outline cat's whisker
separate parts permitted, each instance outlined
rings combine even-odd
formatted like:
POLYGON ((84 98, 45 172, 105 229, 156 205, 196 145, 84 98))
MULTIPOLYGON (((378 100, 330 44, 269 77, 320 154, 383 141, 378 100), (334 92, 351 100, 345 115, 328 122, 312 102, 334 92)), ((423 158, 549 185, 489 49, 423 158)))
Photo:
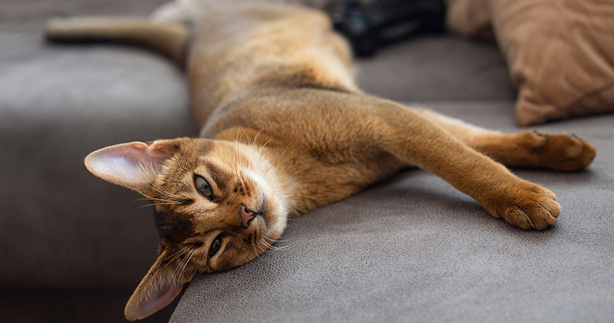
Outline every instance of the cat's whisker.
POLYGON ((272 245, 276 242, 270 243, 266 240, 266 237, 262 237, 264 238, 261 238, 261 243, 268 247, 270 249, 274 251, 278 248, 272 245))
POLYGON ((142 194, 148 198, 149 200, 149 201, 155 204, 158 203, 162 202, 163 203, 172 203, 181 204, 181 201, 179 200, 172 199, 161 197, 156 197, 142 194))
POLYGON ((135 209, 138 209, 143 208, 151 206, 162 205, 177 205, 181 204, 181 202, 173 200, 169 200, 160 198, 156 198, 151 196, 143 195, 147 196, 145 198, 137 199, 137 201, 150 201, 151 203, 149 204, 140 206, 135 209))
POLYGON ((269 248, 269 252, 276 252, 283 251, 293 246, 276 247, 278 246, 271 245, 263 241, 263 245, 264 244, 269 248))
MULTIPOLYGON (((259 246, 262 245, 266 247, 266 250, 264 248, 260 247, 259 249, 264 253, 267 250, 276 251, 276 248, 270 244, 267 240, 268 237, 267 236, 266 231, 259 239, 259 246)), ((273 240, 271 239, 269 238, 269 240, 273 240)))
POLYGON ((175 269, 172 276, 172 280, 175 280, 175 278, 179 277, 185 270, 194 252, 194 250, 190 250, 187 255, 183 257, 183 258, 179 264, 175 269))
POLYGON ((266 146, 272 139, 269 139, 266 143, 265 141, 265 145, 264 143, 263 145, 260 149, 260 151, 261 153, 266 146))
POLYGON ((257 241, 259 241, 259 243, 255 243, 255 244, 261 252, 261 254, 265 252, 266 250, 262 248, 262 241, 261 239, 257 241))
POLYGON ((183 204, 179 201, 175 201, 169 200, 159 199, 155 202, 153 201, 151 202, 155 205, 162 204, 173 204, 178 205, 183 204), (159 201, 161 202, 156 202, 159 201))
POLYGON ((158 201, 170 203, 182 204, 181 203, 180 201, 167 199, 162 198, 158 198, 150 196, 144 195, 145 197, 146 198, 136 199, 136 201, 151 201, 152 203, 156 203, 158 201), (156 202, 154 202, 155 200, 156 202))
POLYGON ((264 239, 264 237, 260 239, 260 243, 264 245, 269 249, 272 251, 273 251, 277 250, 269 243, 264 239))
POLYGON ((149 207, 153 207, 161 205, 176 205, 181 203, 177 203, 173 202, 175 203, 153 203, 145 205, 140 206, 135 209, 137 209, 149 207))
POLYGON ((260 135, 264 130, 264 128, 261 128, 257 134, 256 135, 253 141, 251 146, 253 150, 253 146, 254 147, 257 140, 260 135))
POLYGON ((274 243, 280 241, 284 241, 280 239, 275 239, 271 237, 268 233, 265 233, 264 236, 265 239, 268 240, 272 241, 274 243))
POLYGON ((188 248, 187 246, 179 250, 173 254, 164 259, 166 260, 171 261, 171 262, 175 260, 188 250, 188 248), (169 258, 173 258, 171 259, 169 260, 169 258))
POLYGON ((241 128, 241 126, 239 126, 237 130, 237 134, 235 140, 235 142, 238 142, 239 135, 241 128))
MULTIPOLYGON (((241 168, 245 168, 246 166, 244 162, 243 163, 243 158, 242 154, 239 154, 239 165, 241 168)), ((243 136, 243 134, 242 133, 239 139, 239 144, 243 144, 242 140, 243 136)), ((242 173, 242 170, 241 171, 242 173)))
POLYGON ((273 250, 277 250, 279 251, 289 249, 296 246, 298 243, 299 242, 295 242, 284 246, 279 246, 271 247, 275 249, 273 250))
POLYGON ((184 198, 180 196, 163 190, 162 188, 157 187, 152 184, 148 184, 148 186, 152 189, 168 198, 172 198, 176 199, 181 200, 184 198))
POLYGON ((257 259, 260 260, 259 253, 258 253, 256 248, 256 244, 255 242, 253 243, 252 244, 254 251, 255 254, 257 259))
POLYGON ((188 248, 187 246, 179 250, 173 254, 162 260, 168 262, 162 267, 164 267, 176 260, 179 257, 185 252, 189 249, 188 248), (168 259, 171 258, 173 259, 168 259))
MULTIPOLYGON (((250 155, 250 160, 253 160, 254 158, 254 154, 256 153, 255 148, 254 148, 258 138, 263 133, 264 129, 265 128, 261 128, 254 138, 254 139, 249 150, 248 151, 250 155)), ((252 164, 251 162, 249 165, 250 172, 251 171, 253 171, 252 164)))
POLYGON ((276 240, 268 236, 267 235, 267 239, 270 241, 273 241, 273 243, 278 243, 276 242, 283 243, 291 241, 288 239, 278 239, 276 240))
POLYGON ((277 243, 281 243, 291 241, 287 239, 278 239, 276 240, 265 234, 265 238, 269 240, 274 241, 273 243, 268 243, 268 241, 264 241, 270 246, 271 249, 276 250, 284 250, 293 247, 297 245, 302 241, 298 240, 292 242, 287 245, 281 246, 274 246, 273 244, 277 243))
POLYGON ((259 254, 256 248, 258 248, 261 252, 262 253, 265 251, 261 249, 257 243, 257 239, 256 234, 254 234, 252 240, 252 245, 257 258, 260 259, 259 254))
POLYGON ((235 176, 239 177, 238 176, 238 169, 239 165, 238 165, 240 157, 239 150, 239 135, 241 127, 239 126, 235 140, 234 146, 236 155, 234 164, 235 168, 235 176))
POLYGON ((144 193, 141 193, 145 198, 151 201, 154 200, 158 199, 156 198, 144 193))
POLYGON ((180 263, 175 268, 172 275, 171 276, 171 281, 174 281, 176 277, 178 277, 179 272, 181 271, 180 269, 182 266, 183 262, 187 257, 187 256, 183 258, 182 258, 180 263))
POLYGON ((181 276, 184 273, 188 266, 190 261, 194 254, 195 254, 196 250, 192 250, 186 257, 186 259, 184 263, 183 267, 179 273, 181 276))

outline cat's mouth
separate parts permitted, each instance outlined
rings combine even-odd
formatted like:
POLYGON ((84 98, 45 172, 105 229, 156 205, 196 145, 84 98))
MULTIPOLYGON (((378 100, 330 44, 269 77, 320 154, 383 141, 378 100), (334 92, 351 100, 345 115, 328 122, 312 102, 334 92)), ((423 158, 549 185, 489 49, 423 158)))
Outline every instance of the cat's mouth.
POLYGON ((267 226, 269 216, 267 213, 267 209, 266 197, 263 192, 261 199, 260 206, 256 210, 252 210, 241 203, 238 211, 241 221, 241 226, 244 228, 248 228, 252 222, 258 218, 263 218, 265 229, 267 226))
POLYGON ((261 199, 260 216, 263 218, 265 227, 266 229, 269 219, 269 215, 267 211, 268 211, 266 195, 263 192, 261 199))

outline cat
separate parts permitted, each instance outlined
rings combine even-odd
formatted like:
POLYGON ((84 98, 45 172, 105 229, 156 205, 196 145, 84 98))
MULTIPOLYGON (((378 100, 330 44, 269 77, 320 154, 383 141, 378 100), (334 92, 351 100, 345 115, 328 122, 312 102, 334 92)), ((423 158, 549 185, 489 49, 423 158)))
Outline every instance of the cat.
POLYGON ((128 320, 141 319, 168 305, 197 273, 212 273, 231 269, 251 261, 270 247, 282 235, 288 219, 349 196, 408 167, 418 167, 431 171, 476 200, 492 215, 524 229, 544 229, 557 221, 561 208, 550 190, 516 177, 504 166, 545 168, 563 171, 580 171, 591 163, 597 152, 592 145, 575 136, 530 131, 514 134, 485 130, 428 110, 412 108, 364 93, 355 85, 351 51, 343 38, 333 32, 328 17, 317 10, 286 4, 219 4, 209 1, 180 0, 165 6, 149 18, 82 18, 52 19, 46 27, 47 38, 57 41, 125 41, 150 47, 164 54, 186 68, 194 116, 201 130, 201 137, 126 143, 100 149, 85 157, 85 167, 97 177, 139 192, 153 202, 157 213, 156 222, 162 237, 157 260, 138 286, 126 306, 125 315, 128 320))

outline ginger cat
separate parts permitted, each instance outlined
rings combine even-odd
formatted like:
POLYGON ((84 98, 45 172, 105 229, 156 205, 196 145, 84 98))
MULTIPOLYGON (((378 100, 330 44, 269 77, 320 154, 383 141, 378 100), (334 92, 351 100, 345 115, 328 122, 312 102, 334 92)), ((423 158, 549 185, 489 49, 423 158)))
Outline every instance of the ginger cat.
POLYGON ((46 32, 49 39, 61 41, 124 41, 151 47, 187 67, 194 116, 202 130, 201 137, 126 143, 101 149, 88 155, 84 163, 91 173, 105 180, 139 192, 155 204, 157 224, 162 236, 158 259, 143 279, 126 306, 125 315, 130 320, 145 318, 170 303, 196 274, 227 270, 247 263, 269 248, 283 233, 287 219, 346 197, 405 168, 415 166, 429 170, 481 203, 490 214, 525 229, 543 229, 556 222, 561 210, 552 191, 516 177, 503 166, 548 168, 563 171, 578 171, 588 166, 596 155, 594 147, 575 136, 530 132, 507 134, 481 129, 427 110, 416 109, 363 93, 355 86, 350 51, 344 40, 332 32, 329 19, 318 11, 297 6, 264 4, 216 4, 210 1, 179 0, 163 7, 150 18, 96 18, 56 19, 49 22, 46 32))

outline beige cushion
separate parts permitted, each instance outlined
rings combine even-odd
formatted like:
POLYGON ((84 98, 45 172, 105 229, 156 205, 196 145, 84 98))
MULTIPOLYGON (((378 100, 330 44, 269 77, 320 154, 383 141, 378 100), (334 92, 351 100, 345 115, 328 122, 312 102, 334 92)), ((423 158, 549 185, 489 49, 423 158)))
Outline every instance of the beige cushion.
POLYGON ((447 24, 451 30, 466 36, 479 36, 492 27, 497 41, 507 61, 512 79, 519 91, 516 107, 517 123, 523 126, 542 123, 548 120, 614 111, 614 1, 595 0, 447 0, 448 6, 447 24))

